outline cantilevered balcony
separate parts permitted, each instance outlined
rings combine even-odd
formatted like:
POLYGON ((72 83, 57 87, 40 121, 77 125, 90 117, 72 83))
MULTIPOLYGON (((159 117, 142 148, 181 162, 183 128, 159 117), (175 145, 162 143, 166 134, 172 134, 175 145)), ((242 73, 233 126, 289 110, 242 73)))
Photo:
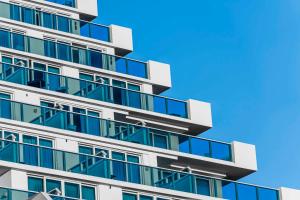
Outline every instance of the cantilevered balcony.
POLYGON ((235 182, 228 180, 218 179, 210 177, 197 175, 182 171, 178 171, 161 168, 151 167, 132 162, 125 162, 121 160, 107 158, 99 156, 94 156, 57 150, 50 148, 38 146, 30 144, 26 144, 5 140, 1 140, 0 156, 0 160, 10 162, 51 169, 69 172, 125 182, 145 185, 179 191, 220 198, 228 199, 232 199, 270 200, 279 200, 278 190, 261 187, 235 182))
POLYGON ((124 141, 165 149, 201 156, 228 161, 232 161, 232 149, 230 144, 208 140, 196 137, 169 132, 162 130, 116 121, 102 119, 92 114, 84 114, 67 111, 63 109, 57 109, 52 107, 36 106, 18 102, 2 98, 0 100, 0 118, 9 119, 29 123, 61 129, 65 130, 74 131, 85 134, 109 138, 124 141))
POLYGON ((148 68, 147 63, 134 60, 122 57, 111 55, 105 54, 99 51, 79 47, 71 45, 67 43, 62 43, 56 42, 49 40, 44 40, 19 34, 17 33, 13 33, 5 29, 0 29, 0 47, 10 48, 18 51, 22 51, 60 60, 102 69, 108 70, 120 73, 142 78, 148 78, 148 68))
MULTIPOLYGON (((95 24, 90 22, 87 22, 82 20, 78 20, 59 15, 54 14, 26 7, 22 7, 18 5, 13 4, 4 2, 0 2, 0 17, 1 17, 26 23, 47 28, 78 35, 94 39, 107 42, 111 42, 110 37, 110 28, 104 25, 95 24)), ((75 5, 75 0, 47 0, 50 2, 61 2, 61 4, 75 5)))
POLYGON ((0 188, 0 199, 3 200, 45 200, 50 198, 54 200, 79 200, 77 199, 68 197, 68 198, 62 196, 58 196, 44 193, 40 193, 29 191, 18 190, 9 188, 1 187, 0 188))
POLYGON ((151 111, 159 113, 183 118, 187 118, 189 117, 188 113, 187 102, 160 96, 148 94, 133 90, 112 86, 100 82, 95 82, 63 76, 53 73, 35 69, 30 69, 23 66, 23 67, 0 62, 0 80, 11 82, 33 87, 54 91, 92 99, 129 107, 151 111))

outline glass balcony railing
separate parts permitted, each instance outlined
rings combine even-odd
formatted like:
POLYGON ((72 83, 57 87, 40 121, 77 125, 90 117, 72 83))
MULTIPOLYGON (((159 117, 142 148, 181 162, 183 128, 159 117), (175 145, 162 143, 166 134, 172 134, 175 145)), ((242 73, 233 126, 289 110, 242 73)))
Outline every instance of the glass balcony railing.
POLYGON ((26 36, 22 34, 17 33, 13 33, 5 29, 0 29, 0 47, 3 47, 25 52, 31 53, 56 59, 75 63, 97 68, 113 71, 138 77, 143 78, 148 78, 148 72, 146 63, 126 58, 105 54, 99 51, 95 50, 78 47, 67 43, 61 42, 56 42, 49 40, 44 40, 32 37, 26 36))
POLYGON ((5 99, 0 99, 0 117, 13 120, 51 127, 78 132, 90 135, 98 136, 145 145, 165 149, 201 156, 223 160, 232 161, 231 151, 232 152, 230 144, 184 135, 146 127, 122 122, 103 119, 94 116, 61 110, 47 107, 30 105, 5 99))
POLYGON ((89 81, 81 79, 77 79, 64 76, 57 74, 34 69, 3 63, 0 62, 0 80, 16 83, 20 84, 49 90, 88 98, 130 107, 140 109, 151 111, 183 118, 188 118, 187 106, 186 102, 168 98, 160 96, 143 93, 137 91, 124 88, 107 85, 102 83, 89 81))
POLYGON ((46 1, 62 5, 75 8, 76 6, 76 0, 44 0, 46 1))
MULTIPOLYGON (((78 20, 55 14, 29 8, 9 3, 4 2, 0 2, 0 17, 14 20, 30 24, 60 31, 74 34, 102 41, 110 42, 110 31, 109 27, 102 25, 92 23, 81 20, 78 20)), ((57 0, 51 0, 52 2, 57 0)))
POLYGON ((44 147, 37 146, 29 144, 23 144, 5 140, 1 140, 0 156, 0 160, 5 161, 58 170, 104 178, 133 183, 151 186, 185 192, 233 200, 279 200, 278 194, 277 190, 261 187, 225 180, 202 176, 180 171, 146 166, 135 163, 128 162, 96 156, 67 152, 44 147))
MULTIPOLYGON (((27 200, 33 197, 39 193, 29 191, 17 190, 8 188, 0 187, 0 199, 3 200, 27 200)), ((68 197, 68 198, 60 196, 53 195, 49 194, 49 195, 52 199, 53 200, 77 200, 79 199, 71 198, 68 197)), ((1 145, 0 149, 3 150, 3 149, 1 145)))

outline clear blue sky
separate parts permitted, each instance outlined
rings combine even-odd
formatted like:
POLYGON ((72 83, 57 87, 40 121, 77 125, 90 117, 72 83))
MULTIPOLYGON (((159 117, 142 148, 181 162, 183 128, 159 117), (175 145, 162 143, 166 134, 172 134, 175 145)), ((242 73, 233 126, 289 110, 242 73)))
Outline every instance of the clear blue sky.
POLYGON ((300 4, 298 0, 192 0, 99 0, 100 17, 96 21, 100 23, 126 26, 133 28, 135 51, 129 56, 141 60, 155 60, 171 64, 173 84, 173 88, 164 95, 182 99, 190 98, 212 102, 214 127, 202 136, 229 142, 236 140, 256 145, 259 171, 241 180, 246 182, 273 187, 286 186, 300 189, 300 43, 300 4))

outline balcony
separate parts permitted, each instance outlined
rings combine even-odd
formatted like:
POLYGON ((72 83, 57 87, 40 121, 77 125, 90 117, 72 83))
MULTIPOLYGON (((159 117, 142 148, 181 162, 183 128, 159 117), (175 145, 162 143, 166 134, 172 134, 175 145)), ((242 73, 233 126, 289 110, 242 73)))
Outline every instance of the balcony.
POLYGON ((79 47, 66 43, 56 42, 49 40, 44 40, 15 33, 9 31, 4 29, 0 29, 0 47, 10 48, 16 50, 35 54, 73 63, 85 65, 96 68, 108 70, 120 73, 142 78, 148 78, 148 68, 146 63, 122 57, 111 55, 105 54, 99 51, 79 47))
POLYGON ((76 0, 44 0, 46 1, 62 5, 75 8, 76 6, 76 0))
MULTIPOLYGON (((59 15, 53 14, 38 10, 35 10, 31 8, 23 7, 13 4, 2 2, 0 2, 0 17, 1 17, 21 22, 43 27, 68 33, 70 33, 90 38, 98 40, 107 42, 111 42, 110 37, 110 28, 106 26, 92 23, 81 20, 78 20, 59 15)), ((47 0, 50 2, 65 2, 72 5, 73 0, 47 0)))
MULTIPOLYGON (((13 189, 8 188, 0 187, 0 199, 3 200, 26 200, 30 199, 33 200, 37 199, 41 199, 41 196, 37 196, 42 194, 44 198, 45 196, 45 194, 39 193, 28 191, 19 190, 13 189)), ((79 200, 77 199, 68 197, 68 198, 60 196, 53 195, 49 195, 47 194, 46 193, 47 197, 51 197, 52 200, 79 200)))
POLYGON ((278 190, 240 183, 227 180, 213 178, 205 176, 200 176, 182 171, 178 171, 141 165, 137 163, 124 161, 97 156, 92 156, 88 155, 57 150, 50 148, 28 144, 24 144, 6 140, 1 140, 0 156, 0 160, 10 162, 51 169, 87 175, 102 178, 109 179, 131 183, 146 185, 161 188, 179 191, 220 198, 230 199, 269 200, 279 200, 278 190))
POLYGON ((150 94, 142 93, 138 91, 112 86, 102 83, 72 78, 53 73, 43 71, 9 64, 0 62, 0 80, 24 85, 44 89, 73 95, 120 105, 159 113, 188 119, 187 102, 150 94))
POLYGON ((232 152, 230 144, 208 140, 196 137, 178 134, 157 129, 150 128, 132 124, 122 122, 103 119, 87 114, 83 114, 66 111, 48 107, 30 105, 5 99, 0 99, 0 118, 9 119, 34 124, 66 130, 79 132, 85 134, 97 136, 139 144, 186 153, 201 156, 228 161, 232 161, 231 151, 232 152))

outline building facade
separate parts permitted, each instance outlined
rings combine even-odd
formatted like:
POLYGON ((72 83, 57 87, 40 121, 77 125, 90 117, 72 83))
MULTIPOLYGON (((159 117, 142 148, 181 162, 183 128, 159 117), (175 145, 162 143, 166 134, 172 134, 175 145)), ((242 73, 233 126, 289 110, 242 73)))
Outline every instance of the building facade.
POLYGON ((171 87, 170 65, 154 61, 143 62, 124 57, 134 50, 131 29, 115 25, 105 26, 90 22, 98 15, 97 0, 0 0, 0 196, 1 200, 44 200, 48 199, 65 200, 207 200, 219 199, 240 200, 300 200, 300 191, 286 188, 275 189, 242 183, 237 180, 258 170, 254 145, 237 142, 227 143, 205 139, 197 136, 212 127, 211 104, 191 99, 183 101, 159 95, 171 87))

